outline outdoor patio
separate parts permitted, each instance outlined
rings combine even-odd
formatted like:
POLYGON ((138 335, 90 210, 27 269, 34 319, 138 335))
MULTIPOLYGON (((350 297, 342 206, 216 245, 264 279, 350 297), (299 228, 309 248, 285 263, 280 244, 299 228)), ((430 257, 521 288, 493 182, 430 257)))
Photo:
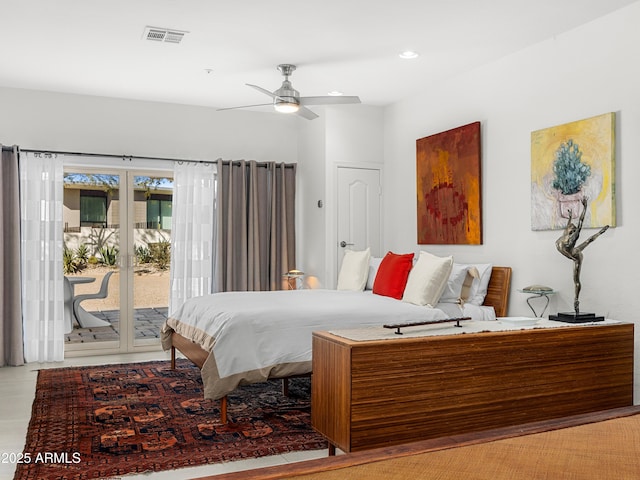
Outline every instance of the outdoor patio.
MULTIPOLYGON (((82 328, 76 326, 71 333, 65 335, 65 343, 71 344, 97 342, 119 340, 119 318, 120 314, 119 310, 109 310, 105 311, 95 311, 89 312, 98 318, 108 322, 112 325, 104 327, 82 328)), ((157 307, 153 308, 139 308, 134 310, 134 322, 135 340, 154 338, 159 338, 161 326, 167 318, 168 312, 168 307, 157 307)))

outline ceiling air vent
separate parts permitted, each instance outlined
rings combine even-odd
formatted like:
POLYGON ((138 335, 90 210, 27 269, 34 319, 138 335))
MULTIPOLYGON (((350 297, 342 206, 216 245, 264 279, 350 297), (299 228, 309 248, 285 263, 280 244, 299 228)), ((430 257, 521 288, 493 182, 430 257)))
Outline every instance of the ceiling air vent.
POLYGON ((177 44, 181 42, 184 36, 184 35, 189 32, 172 29, 153 27, 146 26, 144 32, 143 39, 151 41, 170 43, 177 44))

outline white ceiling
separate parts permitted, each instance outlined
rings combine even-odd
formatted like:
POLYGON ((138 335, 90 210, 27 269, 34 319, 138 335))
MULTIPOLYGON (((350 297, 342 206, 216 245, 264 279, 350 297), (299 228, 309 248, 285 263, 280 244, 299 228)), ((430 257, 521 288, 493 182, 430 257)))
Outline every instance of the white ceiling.
POLYGON ((244 85, 251 82, 272 91, 279 87, 282 79, 275 65, 290 62, 299 67, 290 80, 303 96, 324 95, 333 90, 360 97, 364 104, 386 105, 473 68, 569 30, 636 1, 632 0, 293 0, 54 0, 0 0, 0 86, 218 107, 224 107, 269 102, 269 97, 244 85), (190 32, 179 45, 142 40, 145 26, 163 27, 190 32), (408 48, 421 53, 417 60, 402 60, 397 55, 408 48))

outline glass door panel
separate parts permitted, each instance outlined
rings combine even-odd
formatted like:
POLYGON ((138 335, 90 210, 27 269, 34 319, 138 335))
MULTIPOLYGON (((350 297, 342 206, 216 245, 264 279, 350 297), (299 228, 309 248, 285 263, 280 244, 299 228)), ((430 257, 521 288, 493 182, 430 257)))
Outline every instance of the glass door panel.
POLYGON ((65 301, 65 350, 118 349, 120 345, 121 324, 120 291, 121 272, 118 266, 121 235, 120 221, 121 175, 68 169, 64 176, 64 231, 63 235, 64 245, 63 261, 65 301))
POLYGON ((155 170, 150 173, 131 169, 112 169, 118 173, 112 174, 96 168, 68 165, 65 170, 64 209, 64 229, 65 315, 67 326, 65 352, 109 353, 160 349, 160 329, 167 316, 169 297, 169 278, 173 181, 171 171, 155 170))
POLYGON ((171 173, 153 173, 146 175, 136 171, 130 183, 132 190, 132 214, 130 219, 133 247, 133 308, 133 347, 159 344, 160 329, 167 317, 168 311, 170 277, 171 205, 173 189, 173 181, 171 173))

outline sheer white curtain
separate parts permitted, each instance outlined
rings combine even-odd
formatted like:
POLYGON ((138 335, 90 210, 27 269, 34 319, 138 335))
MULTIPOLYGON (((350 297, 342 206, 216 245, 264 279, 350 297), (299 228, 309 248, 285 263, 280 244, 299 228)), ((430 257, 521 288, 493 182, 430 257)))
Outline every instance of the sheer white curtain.
POLYGON ((215 180, 216 168, 215 164, 188 162, 176 162, 174 169, 174 185, 172 215, 171 280, 169 310, 170 314, 187 299, 213 292, 214 272, 213 268, 215 241, 215 180))
POLYGON ((24 353, 26 362, 43 362, 62 361, 64 357, 64 306, 62 253, 63 253, 63 161, 55 155, 32 153, 20 153, 21 238, 22 250, 22 287, 24 334, 24 353))

